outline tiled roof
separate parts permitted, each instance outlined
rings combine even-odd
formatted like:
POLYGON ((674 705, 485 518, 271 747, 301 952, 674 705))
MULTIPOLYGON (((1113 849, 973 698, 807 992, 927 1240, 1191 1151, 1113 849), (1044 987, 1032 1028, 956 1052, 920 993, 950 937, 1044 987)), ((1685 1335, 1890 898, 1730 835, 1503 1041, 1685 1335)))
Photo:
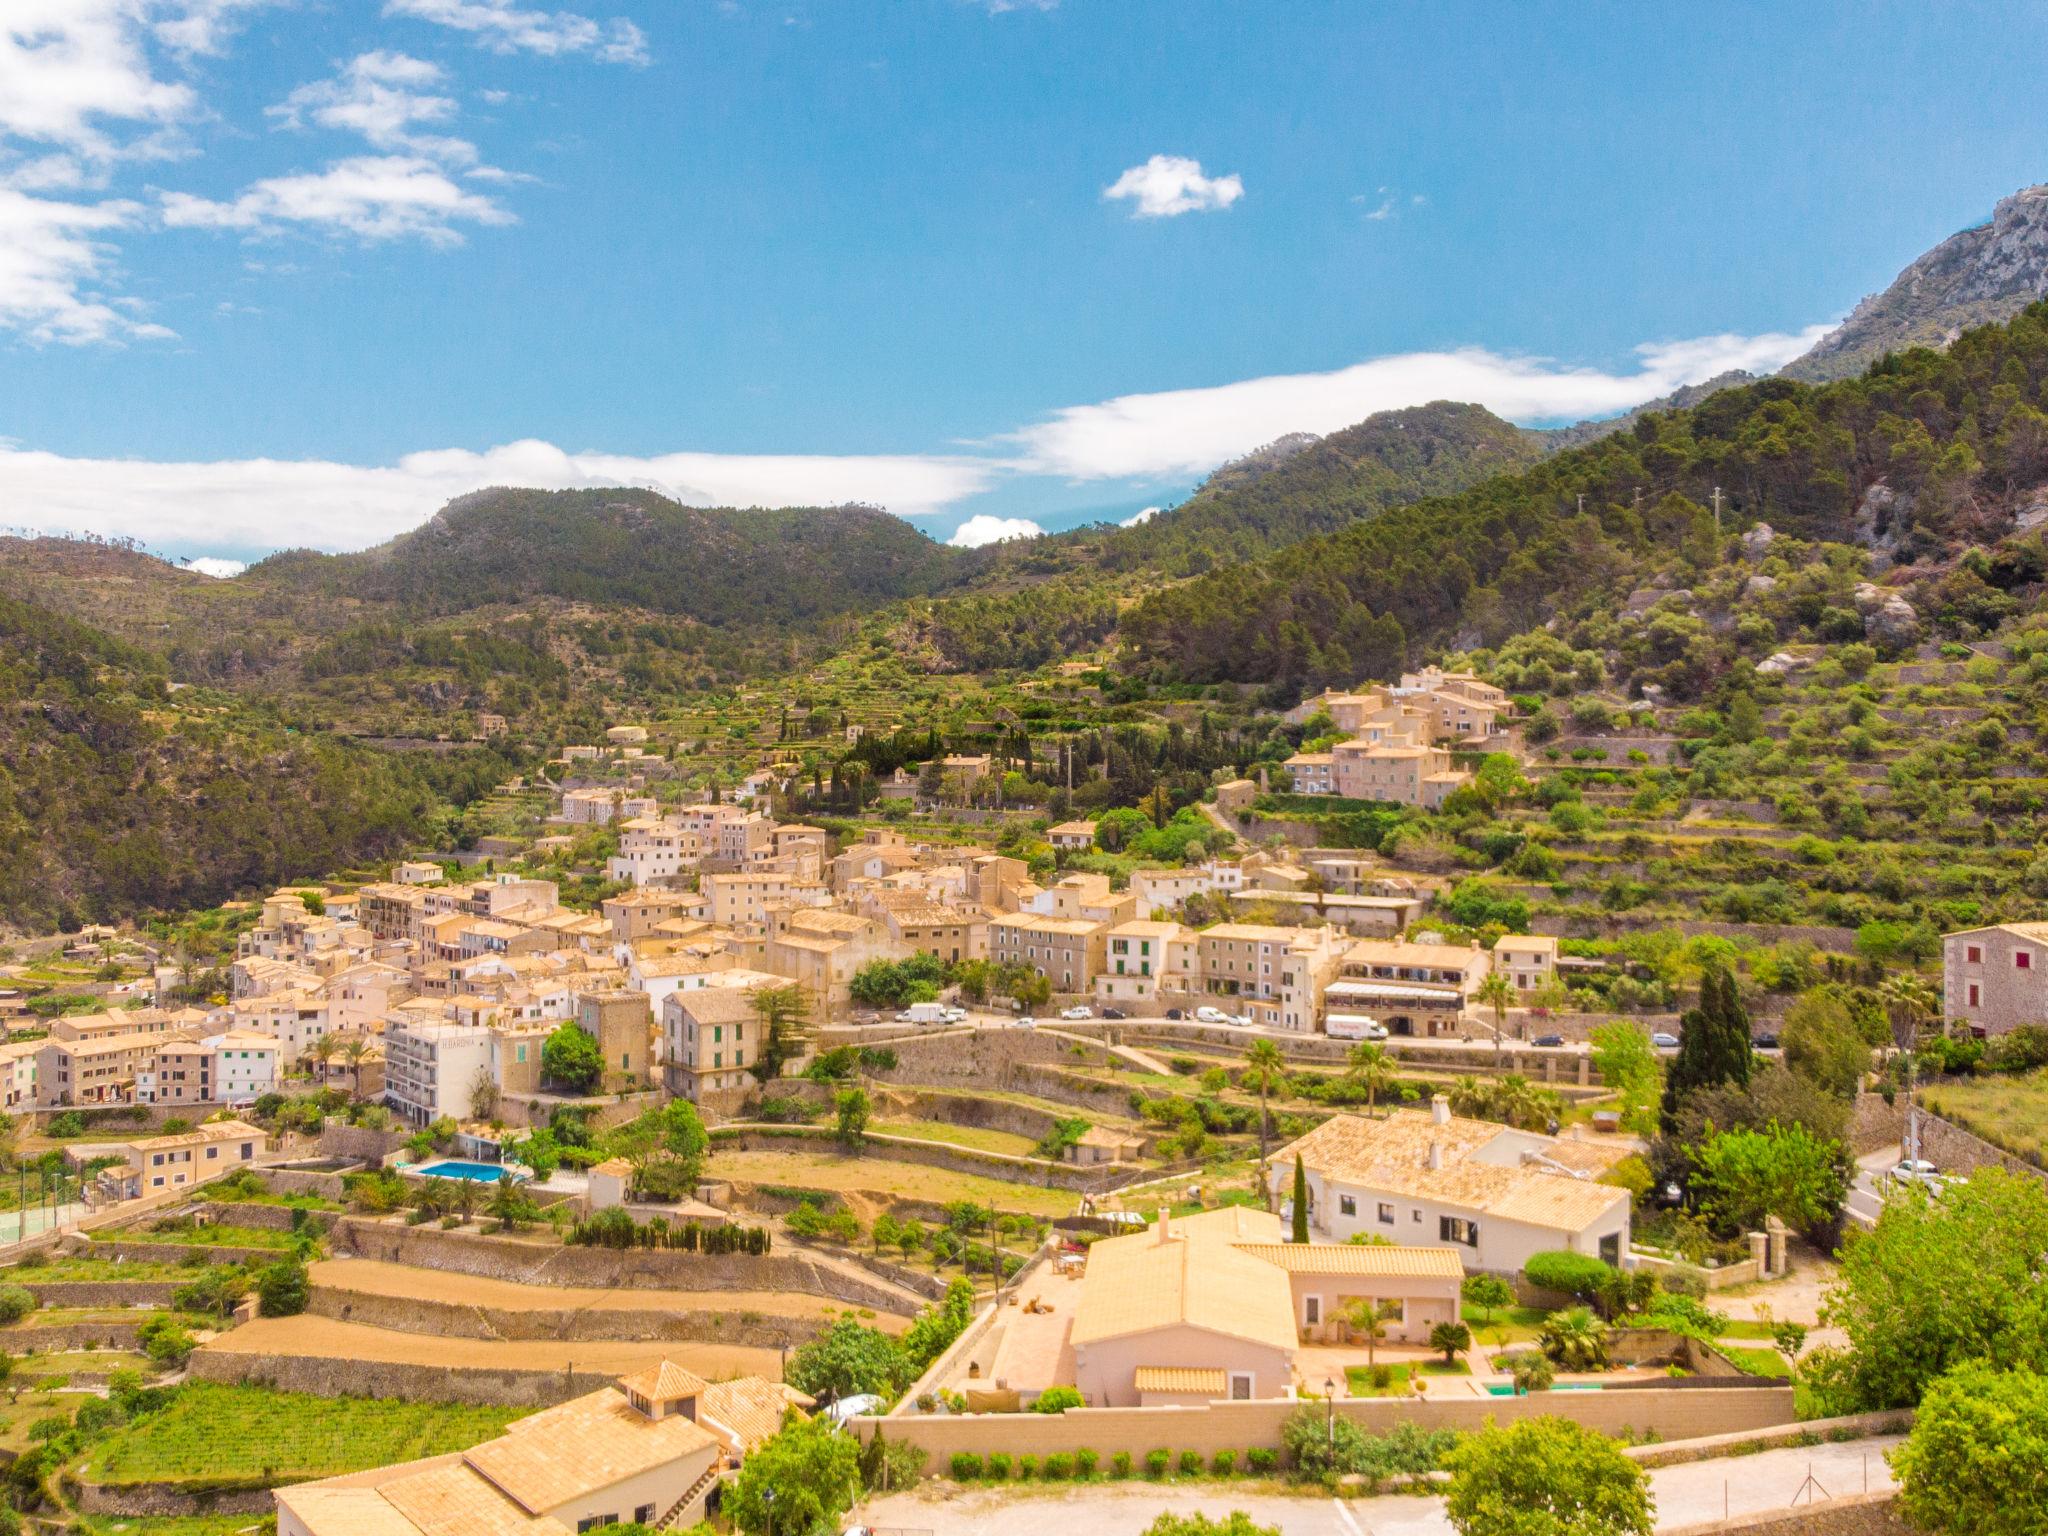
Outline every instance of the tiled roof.
POLYGON ((1454 1249, 1379 1245, 1265 1243, 1239 1243, 1236 1248, 1292 1274, 1462 1280, 1465 1268, 1454 1249))
POLYGON ((1140 1366, 1134 1371, 1133 1386, 1138 1392, 1177 1393, 1206 1393, 1221 1398, 1227 1390, 1226 1373, 1221 1369, 1177 1367, 1140 1366))
POLYGON ((529 1513, 541 1513, 587 1493, 600 1490, 715 1444, 709 1432, 679 1413, 654 1421, 637 1412, 618 1389, 606 1388, 515 1422, 506 1435, 466 1452, 465 1461, 529 1513))
MULTIPOLYGON (((337 1486, 305 1485, 278 1489, 275 1494, 281 1507, 288 1509, 313 1536, 421 1536, 422 1527, 388 1501, 382 1488, 367 1486, 337 1486)), ((539 1531, 547 1528, 529 1523, 528 1530, 539 1531)), ((491 1497, 503 1506, 503 1498, 492 1493, 491 1497)))
POLYGON ((656 1366, 619 1380, 618 1384, 622 1390, 636 1393, 654 1402, 698 1395, 709 1385, 702 1378, 671 1360, 664 1359, 656 1366))
POLYGON ((739 1442, 739 1449, 743 1455, 776 1434, 791 1403, 782 1386, 754 1377, 742 1377, 708 1386, 699 1398, 699 1417, 731 1431, 739 1442))
POLYGON ((1278 1220, 1268 1213, 1232 1207, 1173 1222, 1166 1237, 1156 1230, 1098 1242, 1090 1250, 1083 1292, 1070 1334, 1075 1346, 1180 1326, 1186 1326, 1291 1352, 1296 1342, 1290 1287, 1280 1271, 1232 1247, 1235 1238, 1278 1238, 1278 1220))
POLYGON ((446 1463, 391 1481, 378 1489, 388 1506, 429 1536, 551 1536, 567 1528, 561 1522, 541 1515, 539 1510, 524 1511, 463 1463, 446 1463))

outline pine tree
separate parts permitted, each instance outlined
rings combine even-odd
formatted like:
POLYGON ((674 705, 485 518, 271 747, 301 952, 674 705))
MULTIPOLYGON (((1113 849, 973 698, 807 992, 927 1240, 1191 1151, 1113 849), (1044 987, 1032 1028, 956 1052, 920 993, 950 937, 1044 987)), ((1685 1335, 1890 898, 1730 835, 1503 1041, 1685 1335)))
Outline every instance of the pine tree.
POLYGON ((1292 1197, 1292 1223, 1291 1240, 1298 1244, 1306 1244, 1310 1241, 1308 1215, 1308 1188, 1302 1156, 1298 1153, 1295 1161, 1292 1197))

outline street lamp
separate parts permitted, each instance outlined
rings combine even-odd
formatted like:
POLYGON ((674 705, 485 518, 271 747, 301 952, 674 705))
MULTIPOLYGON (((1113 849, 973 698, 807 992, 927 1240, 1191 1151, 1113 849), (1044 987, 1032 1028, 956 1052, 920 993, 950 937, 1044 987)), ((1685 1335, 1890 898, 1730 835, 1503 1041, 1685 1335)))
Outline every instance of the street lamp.
POLYGON ((1324 1384, 1326 1401, 1326 1437, 1327 1445, 1332 1455, 1334 1454, 1334 1406, 1336 1386, 1333 1376, 1326 1375, 1324 1384))
POLYGON ((766 1525, 766 1536, 773 1536, 773 1507, 775 1499, 775 1490, 772 1486, 764 1489, 762 1495, 766 1525))

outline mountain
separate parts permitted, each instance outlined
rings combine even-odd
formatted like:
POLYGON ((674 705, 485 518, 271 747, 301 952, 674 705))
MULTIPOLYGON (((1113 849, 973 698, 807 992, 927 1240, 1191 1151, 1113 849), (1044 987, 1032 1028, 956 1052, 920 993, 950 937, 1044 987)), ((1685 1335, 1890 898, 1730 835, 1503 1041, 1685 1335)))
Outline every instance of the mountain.
POLYGON ((1132 528, 1118 530, 1104 541, 1100 560, 1110 571, 1148 569, 1179 577, 1250 558, 1422 498, 1454 493, 1496 474, 1532 465, 1543 453, 1542 440, 1476 405, 1442 401, 1378 414, 1321 438, 1294 435, 1219 470, 1190 499, 1132 528))
POLYGON ((1854 375, 1886 353, 1914 346, 1944 347, 1968 327, 2005 320, 2036 299, 2048 296, 2048 184, 2025 188, 1998 203, 1989 222, 1957 233, 1915 260, 1882 293, 1865 297, 1844 323, 1780 372, 1795 379, 1817 383, 1854 375))
POLYGON ((1615 416, 1582 421, 1568 427, 1538 430, 1534 433, 1548 450, 1555 451, 1578 446, 1633 427, 1637 420, 1648 414, 1690 408, 1722 390, 1755 382, 1757 376, 1740 369, 1722 373, 1698 384, 1688 385, 1615 416))
POLYGON ((160 659, 32 601, 0 593, 0 597, 0 841, 30 855, 0 860, 0 923, 48 927, 150 910, 212 904, 228 895, 387 857, 426 834, 444 803, 472 800, 507 775, 509 763, 487 751, 396 757, 295 733, 247 702, 197 689, 171 690, 160 659))
MULTIPOLYGON (((1966 331, 1945 351, 1892 353, 1861 376, 1815 387, 1778 377, 1715 393, 1691 408, 1642 417, 1634 430, 1554 454, 1519 474, 1494 476, 1457 495, 1417 501, 1228 570, 1157 591, 1120 615, 1119 630, 1137 664, 1162 680, 1267 684, 1292 697, 1300 688, 1396 674, 1408 662, 1442 650, 1486 646, 1592 606, 1613 609, 1655 577, 1683 587, 1688 567, 1719 549, 1712 498, 1730 527, 1767 521, 1779 536, 1872 548, 1925 587, 1926 602, 1963 638, 2012 613, 2009 590, 2039 578, 2040 552, 1985 553, 2026 526, 2048 480, 2048 304, 2034 304, 2005 324, 1966 331)), ((1676 623, 1643 642, 1670 664, 1670 691, 1679 697, 1699 684, 1686 662, 1694 629, 1676 623)), ((1837 628, 1860 639, 1867 627, 1850 608, 1837 628)), ((1298 494, 1313 504, 1317 487, 1303 483, 1298 494)))

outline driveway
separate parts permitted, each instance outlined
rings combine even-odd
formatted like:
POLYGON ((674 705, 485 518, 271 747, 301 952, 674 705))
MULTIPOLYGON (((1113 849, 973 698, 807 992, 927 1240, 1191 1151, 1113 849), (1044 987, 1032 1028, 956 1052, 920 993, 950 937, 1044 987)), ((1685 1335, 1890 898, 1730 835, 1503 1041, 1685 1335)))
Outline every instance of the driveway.
MULTIPOLYGON (((1260 1524, 1277 1526, 1284 1536, 1454 1536, 1440 1498, 1393 1495, 1341 1501, 1324 1494, 1235 1493, 1220 1484, 1152 1485, 1141 1482, 1080 1487, 1039 1486, 940 1494, 951 1485, 929 1484, 915 1492, 870 1500, 856 1519, 879 1530, 930 1531, 936 1536, 1043 1536, 1050 1527, 1097 1536, 1139 1536, 1162 1511, 1220 1517, 1241 1509, 1260 1524)), ((1674 1529, 1736 1515, 1789 1508, 1810 1474, 1828 1498, 1896 1486, 1882 1453, 1901 1438, 1885 1435, 1855 1442, 1782 1450, 1658 1469, 1650 1473, 1659 1529, 1674 1529)))

